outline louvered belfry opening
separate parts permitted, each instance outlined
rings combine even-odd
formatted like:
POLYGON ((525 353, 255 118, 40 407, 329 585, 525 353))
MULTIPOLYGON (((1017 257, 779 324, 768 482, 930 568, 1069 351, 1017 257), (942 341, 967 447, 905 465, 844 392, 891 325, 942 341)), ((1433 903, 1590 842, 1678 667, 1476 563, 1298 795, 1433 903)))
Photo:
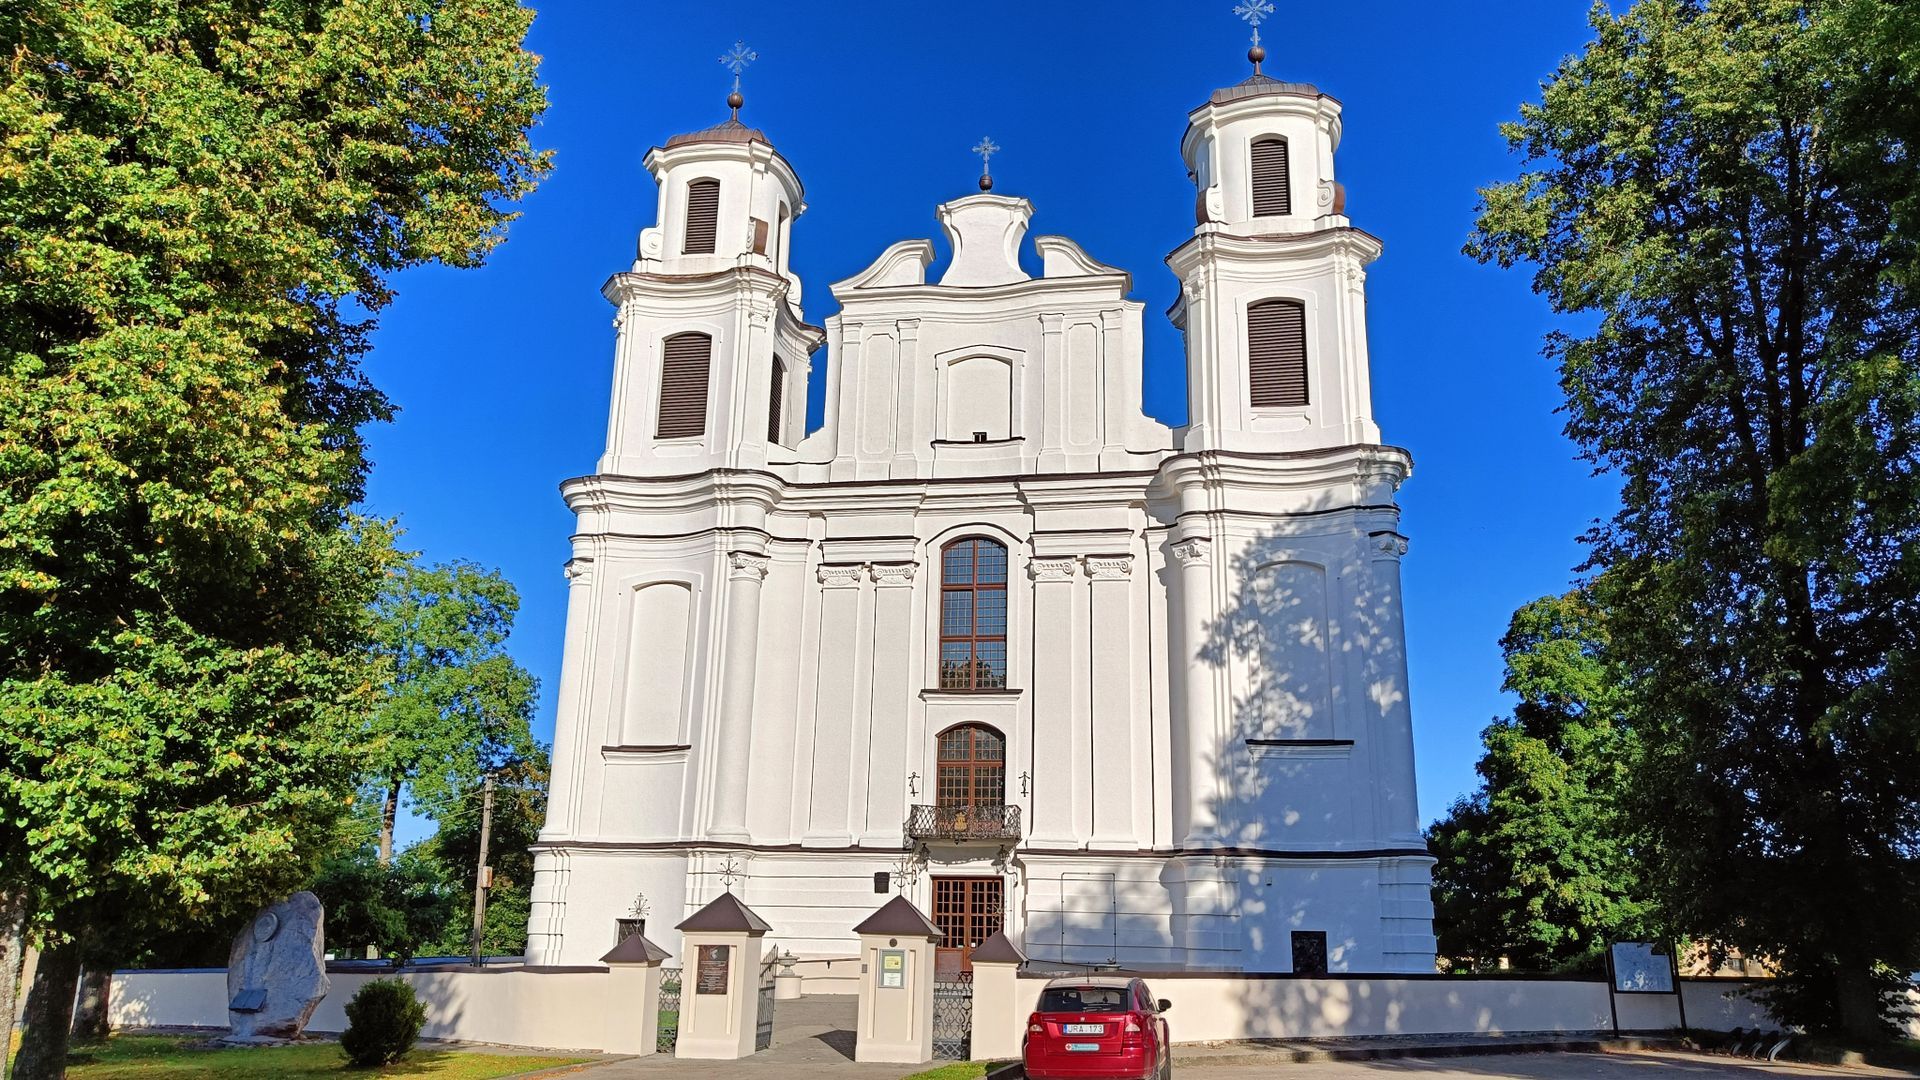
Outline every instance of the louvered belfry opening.
POLYGON ((1289 180, 1289 154, 1287 141, 1278 137, 1256 140, 1251 147, 1253 216, 1284 216, 1292 213, 1289 180))
POLYGON ((778 444, 782 442, 784 392, 787 372, 784 362, 777 355, 773 360, 769 401, 767 440, 768 444, 778 444))
POLYGON ((682 251, 686 254, 713 254, 716 248, 720 185, 717 179, 697 179, 688 185, 685 239, 682 251))
POLYGON ((698 437, 705 433, 711 348, 711 338, 705 333, 690 332, 671 336, 664 341, 660 404, 655 437, 664 439, 698 437))
POLYGON ((1251 304, 1248 309, 1248 344, 1251 402, 1255 408, 1306 406, 1308 402, 1307 357, 1304 306, 1300 301, 1288 299, 1270 299, 1251 304))

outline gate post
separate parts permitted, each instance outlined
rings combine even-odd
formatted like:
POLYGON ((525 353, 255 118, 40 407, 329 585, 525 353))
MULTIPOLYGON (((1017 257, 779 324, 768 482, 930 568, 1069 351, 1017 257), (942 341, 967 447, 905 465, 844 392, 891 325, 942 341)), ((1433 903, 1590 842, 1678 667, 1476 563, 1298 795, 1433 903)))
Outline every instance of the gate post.
POLYGON ((748 1057, 755 1052, 758 1017, 761 951, 758 942, 771 927, 731 893, 724 893, 676 927, 683 932, 685 954, 680 997, 680 1013, 675 1057, 729 1060, 748 1057))
POLYGON ((1020 1058, 1028 1003, 1020 993, 1018 971, 1027 958, 1002 932, 997 932, 975 948, 972 954, 973 974, 973 1017, 970 1058, 975 1061, 1020 1058))
POLYGON ((609 987, 605 1005, 607 1023, 604 1050, 609 1053, 642 1056, 655 1053, 658 1037, 659 1003, 662 975, 661 962, 672 955, 640 934, 634 934, 600 959, 609 966, 609 987))
POLYGON ((933 1041, 934 945, 942 934, 905 896, 896 896, 853 929, 860 939, 861 970, 855 1059, 859 1062, 922 1063, 932 1060, 933 1041))

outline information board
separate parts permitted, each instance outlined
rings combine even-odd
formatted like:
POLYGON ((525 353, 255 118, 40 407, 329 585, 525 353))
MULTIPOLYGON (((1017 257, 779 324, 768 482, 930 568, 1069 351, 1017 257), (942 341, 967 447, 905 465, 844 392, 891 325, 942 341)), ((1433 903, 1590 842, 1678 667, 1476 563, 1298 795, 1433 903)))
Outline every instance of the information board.
POLYGON ((880 951, 879 977, 878 986, 882 988, 905 988, 905 965, 906 955, 905 950, 887 949, 880 951))
POLYGON ((1622 993, 1674 994, 1675 989, 1671 954, 1662 946, 1650 943, 1616 942, 1611 945, 1611 962, 1614 992, 1622 993))
POLYGON ((724 945, 701 945, 698 951, 696 979, 696 993, 703 995, 725 995, 728 991, 729 966, 731 947, 724 945))

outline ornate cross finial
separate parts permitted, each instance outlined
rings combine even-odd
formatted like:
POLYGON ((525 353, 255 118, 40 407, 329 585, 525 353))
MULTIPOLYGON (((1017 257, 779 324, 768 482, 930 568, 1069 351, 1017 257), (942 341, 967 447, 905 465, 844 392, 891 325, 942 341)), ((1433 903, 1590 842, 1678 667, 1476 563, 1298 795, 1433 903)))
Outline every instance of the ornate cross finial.
POLYGON ((718 874, 726 891, 731 893, 731 886, 736 880, 744 877, 743 869, 733 856, 727 856, 720 868, 718 874))
POLYGON ((1233 9, 1235 13, 1252 27, 1252 46, 1248 52, 1248 56, 1254 67, 1255 74, 1261 74, 1261 64, 1265 56, 1265 49, 1260 45, 1259 24, 1276 11, 1274 5, 1268 0, 1243 0, 1233 9))
POLYGON ((993 154, 999 151, 1001 147, 994 143, 990 137, 983 136, 980 142, 971 151, 980 155, 983 161, 983 170, 979 182, 980 188, 984 191, 990 191, 992 187, 992 182, 990 174, 990 159, 993 154))
POLYGON ((744 45, 744 41, 737 41, 732 49, 719 58, 719 62, 733 73, 732 89, 727 100, 735 119, 744 101, 741 92, 741 75, 747 67, 758 59, 757 52, 744 45))

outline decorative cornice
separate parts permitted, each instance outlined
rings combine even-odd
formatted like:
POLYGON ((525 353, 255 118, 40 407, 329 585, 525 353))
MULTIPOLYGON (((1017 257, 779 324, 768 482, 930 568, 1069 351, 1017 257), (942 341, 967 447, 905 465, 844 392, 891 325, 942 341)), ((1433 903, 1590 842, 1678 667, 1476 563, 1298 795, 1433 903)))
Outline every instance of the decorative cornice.
POLYGON ((1046 582, 1069 581, 1075 577, 1075 560, 1071 558, 1035 558, 1029 560, 1027 565, 1030 578, 1036 582, 1046 582))
POLYGON ((736 551, 729 554, 730 578, 736 580, 749 580, 757 582, 765 578, 771 561, 767 556, 741 551, 736 551))
POLYGON ((857 587, 860 581, 862 569, 862 564, 822 564, 817 567, 817 577, 822 585, 829 588, 857 587))
POLYGON ((1130 553, 1115 555, 1087 556, 1085 562, 1089 577, 1095 580, 1107 580, 1124 579, 1130 576, 1133 557, 1130 553))
POLYGON ((872 579, 879 588, 913 586, 916 577, 919 564, 914 562, 904 563, 878 563, 870 564, 869 569, 872 579))
POLYGON ((1203 537, 1192 537, 1172 545, 1171 552, 1175 559, 1183 566, 1205 565, 1210 557, 1211 541, 1203 537))

